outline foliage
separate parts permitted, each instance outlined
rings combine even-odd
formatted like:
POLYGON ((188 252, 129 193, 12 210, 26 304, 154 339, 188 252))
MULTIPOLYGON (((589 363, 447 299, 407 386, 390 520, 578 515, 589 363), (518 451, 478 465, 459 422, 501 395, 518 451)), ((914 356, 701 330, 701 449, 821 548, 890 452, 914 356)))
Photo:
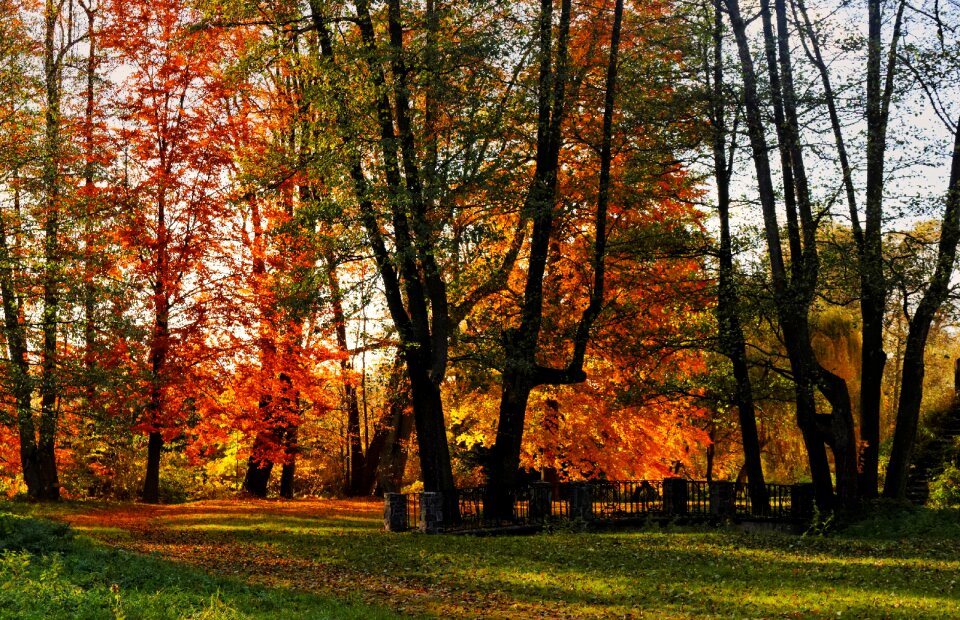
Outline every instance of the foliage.
POLYGON ((901 500, 878 499, 868 503, 861 519, 846 524, 839 535, 850 538, 891 541, 912 540, 917 541, 921 545, 934 545, 943 540, 960 540, 960 515, 955 509, 935 509, 913 506, 901 500))
POLYGON ((22 551, 35 554, 45 554, 62 551, 68 546, 73 536, 73 532, 67 525, 8 513, 0 513, 0 550, 7 551, 22 551))
POLYGON ((930 481, 930 495, 928 501, 933 508, 947 509, 948 508, 960 508, 960 467, 953 463, 947 463, 941 472, 930 481))

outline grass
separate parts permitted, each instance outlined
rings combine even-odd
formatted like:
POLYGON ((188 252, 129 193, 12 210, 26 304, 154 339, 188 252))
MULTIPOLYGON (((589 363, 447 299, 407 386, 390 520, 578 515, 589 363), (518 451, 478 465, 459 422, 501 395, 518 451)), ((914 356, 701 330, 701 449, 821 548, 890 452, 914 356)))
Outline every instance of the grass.
POLYGON ((82 504, 14 508, 19 511, 66 520, 79 535, 60 544, 59 555, 38 550, 5 552, 0 575, 0 617, 21 617, 16 609, 42 597, 54 606, 35 617, 109 618, 119 608, 127 618, 201 617, 206 618, 315 618, 416 616, 464 618, 960 618, 960 517, 956 512, 886 510, 840 534, 822 537, 700 529, 588 533, 563 531, 524 537, 425 536, 418 533, 390 534, 381 531, 378 503, 320 501, 274 502, 200 502, 168 507, 120 506, 90 508, 82 504))
MULTIPOLYGON (((214 574, 159 557, 111 547, 88 536, 75 536, 70 528, 45 520, 0 513, 0 619, 152 619, 188 618, 210 620, 242 618, 397 618, 396 614, 385 608, 364 604, 360 601, 269 587, 253 586, 241 578, 214 574)), ((50 515, 49 507, 38 511, 50 515)), ((125 531, 120 537, 132 539, 125 531)))

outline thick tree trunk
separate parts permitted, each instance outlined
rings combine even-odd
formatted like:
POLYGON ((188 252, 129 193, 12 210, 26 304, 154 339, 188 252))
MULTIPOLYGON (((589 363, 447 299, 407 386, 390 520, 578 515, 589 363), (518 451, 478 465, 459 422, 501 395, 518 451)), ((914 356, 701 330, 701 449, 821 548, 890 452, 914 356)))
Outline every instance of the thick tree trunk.
POLYGON ((146 503, 159 503, 159 478, 163 441, 161 433, 157 431, 149 432, 148 439, 148 444, 146 468, 142 492, 142 500, 146 503))
POLYGON ((448 514, 452 523, 459 522, 459 506, 452 471, 444 421, 440 389, 428 375, 424 363, 419 359, 417 352, 408 350, 405 354, 410 381, 414 418, 420 455, 421 474, 425 492, 440 492, 444 494, 444 508, 445 522, 448 514))
POLYGON ((525 415, 530 394, 534 386, 532 374, 533 366, 528 353, 516 350, 512 351, 508 348, 507 366, 503 372, 501 398, 496 438, 495 443, 489 454, 485 472, 488 479, 487 495, 485 499, 485 514, 492 519, 510 521, 513 517, 513 504, 512 495, 517 486, 519 470, 519 460, 522 444, 525 415), (512 352, 517 357, 509 357, 512 352))
POLYGON ((248 465, 242 488, 250 494, 260 498, 266 498, 268 485, 274 464, 270 459, 256 457, 258 450, 262 451, 274 443, 266 436, 270 433, 262 431, 255 438, 253 452, 248 460, 248 465))

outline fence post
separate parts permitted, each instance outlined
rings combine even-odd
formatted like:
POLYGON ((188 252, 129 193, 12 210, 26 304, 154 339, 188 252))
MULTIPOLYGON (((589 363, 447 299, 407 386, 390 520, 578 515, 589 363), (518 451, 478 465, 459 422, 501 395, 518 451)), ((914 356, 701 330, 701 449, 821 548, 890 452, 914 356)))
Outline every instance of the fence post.
POLYGON ((814 509, 814 495, 812 482, 803 484, 795 484, 791 486, 791 515, 794 520, 799 522, 810 520, 813 515, 814 509))
POLYGON ((550 482, 531 482, 530 502, 529 507, 529 520, 533 523, 541 523, 550 519, 552 511, 552 492, 550 482))
POLYGON ((665 514, 670 515, 685 515, 688 511, 688 489, 687 480, 680 478, 667 478, 662 481, 663 503, 663 509, 665 514))
POLYGON ((728 481, 712 481, 710 484, 710 511, 711 515, 725 517, 731 517, 735 515, 736 509, 736 487, 734 482, 728 481))
POLYGON ((421 495, 420 531, 428 534, 438 533, 443 531, 443 494, 440 492, 423 492, 421 495))
POLYGON ((395 532, 400 532, 405 531, 409 528, 407 512, 407 495, 399 493, 386 493, 384 496, 384 526, 386 531, 395 532))
POLYGON ((593 496, 591 485, 584 482, 576 482, 570 484, 570 491, 569 510, 571 520, 579 520, 585 522, 593 521, 593 512, 592 508, 593 496))

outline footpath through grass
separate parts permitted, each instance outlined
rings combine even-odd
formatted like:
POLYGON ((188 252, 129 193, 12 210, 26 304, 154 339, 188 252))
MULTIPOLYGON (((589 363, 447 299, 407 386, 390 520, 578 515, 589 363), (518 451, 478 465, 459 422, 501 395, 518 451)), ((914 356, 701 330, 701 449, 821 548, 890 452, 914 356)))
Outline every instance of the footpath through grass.
POLYGON ((845 534, 822 538, 725 530, 672 530, 590 533, 564 531, 521 537, 424 536, 418 533, 390 534, 380 530, 380 503, 320 501, 223 501, 159 507, 132 505, 103 507, 74 504, 7 508, 66 520, 81 537, 64 540, 61 548, 5 553, 0 570, 0 617, 13 617, 43 597, 45 609, 35 617, 111 618, 119 611, 127 618, 368 618, 402 616, 464 618, 960 618, 960 519, 957 514, 914 511, 904 516, 884 515, 845 534))

